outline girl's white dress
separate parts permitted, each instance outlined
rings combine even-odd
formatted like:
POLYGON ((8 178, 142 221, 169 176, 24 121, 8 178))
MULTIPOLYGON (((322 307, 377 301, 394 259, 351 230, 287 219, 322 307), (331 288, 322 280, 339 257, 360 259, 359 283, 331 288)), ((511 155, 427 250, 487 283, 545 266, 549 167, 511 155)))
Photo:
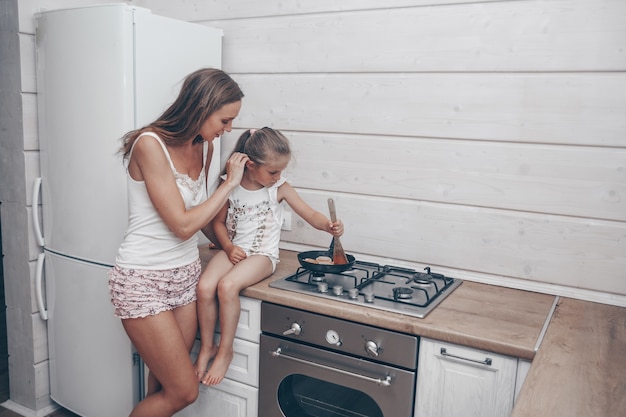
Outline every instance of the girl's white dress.
POLYGON ((279 259, 279 244, 284 215, 284 206, 277 201, 278 187, 287 181, 282 178, 272 186, 252 191, 239 186, 232 192, 229 198, 229 207, 226 222, 229 237, 235 245, 242 248, 248 256, 258 254, 268 256, 272 262, 274 269, 279 259))

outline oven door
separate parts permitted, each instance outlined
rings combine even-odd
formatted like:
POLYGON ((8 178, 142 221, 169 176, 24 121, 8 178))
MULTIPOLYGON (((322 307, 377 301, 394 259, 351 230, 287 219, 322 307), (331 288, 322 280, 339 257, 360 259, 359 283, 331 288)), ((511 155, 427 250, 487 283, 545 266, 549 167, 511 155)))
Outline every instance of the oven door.
POLYGON ((259 414, 268 417, 395 417, 412 417, 415 389, 415 372, 372 362, 368 360, 340 354, 262 334, 261 339, 259 405, 259 414))

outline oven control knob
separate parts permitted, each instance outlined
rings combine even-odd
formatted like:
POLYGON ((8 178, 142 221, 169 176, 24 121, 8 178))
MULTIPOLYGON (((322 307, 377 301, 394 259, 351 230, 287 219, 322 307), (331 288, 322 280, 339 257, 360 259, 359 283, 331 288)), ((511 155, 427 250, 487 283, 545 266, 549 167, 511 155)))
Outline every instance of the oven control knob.
POLYGON ((368 340, 365 345, 365 348, 367 352, 373 354, 371 355, 378 356, 379 354, 379 347, 376 342, 369 340, 368 340))
POLYGON ((290 329, 287 330, 283 332, 283 335, 292 335, 292 334, 296 336, 300 335, 300 334, 302 330, 301 326, 298 323, 294 322, 293 324, 292 322, 290 329))
POLYGON ((326 340, 329 344, 337 346, 341 346, 342 344, 340 337, 337 331, 333 330, 328 330, 326 334, 326 340))

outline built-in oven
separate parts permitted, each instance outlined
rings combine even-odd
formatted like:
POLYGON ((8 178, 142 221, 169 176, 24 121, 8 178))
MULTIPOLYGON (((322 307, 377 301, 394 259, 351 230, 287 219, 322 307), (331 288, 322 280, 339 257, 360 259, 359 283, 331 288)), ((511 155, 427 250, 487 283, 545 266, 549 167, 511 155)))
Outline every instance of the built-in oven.
POLYGON ((297 309, 263 302, 261 318, 259 415, 266 417, 408 417, 413 415, 418 351, 418 337, 297 309))

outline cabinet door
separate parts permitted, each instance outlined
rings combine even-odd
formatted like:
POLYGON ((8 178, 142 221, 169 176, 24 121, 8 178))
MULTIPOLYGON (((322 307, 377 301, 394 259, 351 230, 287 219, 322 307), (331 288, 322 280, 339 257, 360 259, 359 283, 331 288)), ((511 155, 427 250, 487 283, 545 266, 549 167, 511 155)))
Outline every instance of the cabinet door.
POLYGON ((512 411, 517 369, 517 359, 493 353, 422 338, 420 344, 415 417, 508 417, 512 411))
POLYGON ((201 385, 198 399, 191 405, 174 415, 174 417, 258 417, 258 389, 225 378, 219 385, 209 387, 201 385))

